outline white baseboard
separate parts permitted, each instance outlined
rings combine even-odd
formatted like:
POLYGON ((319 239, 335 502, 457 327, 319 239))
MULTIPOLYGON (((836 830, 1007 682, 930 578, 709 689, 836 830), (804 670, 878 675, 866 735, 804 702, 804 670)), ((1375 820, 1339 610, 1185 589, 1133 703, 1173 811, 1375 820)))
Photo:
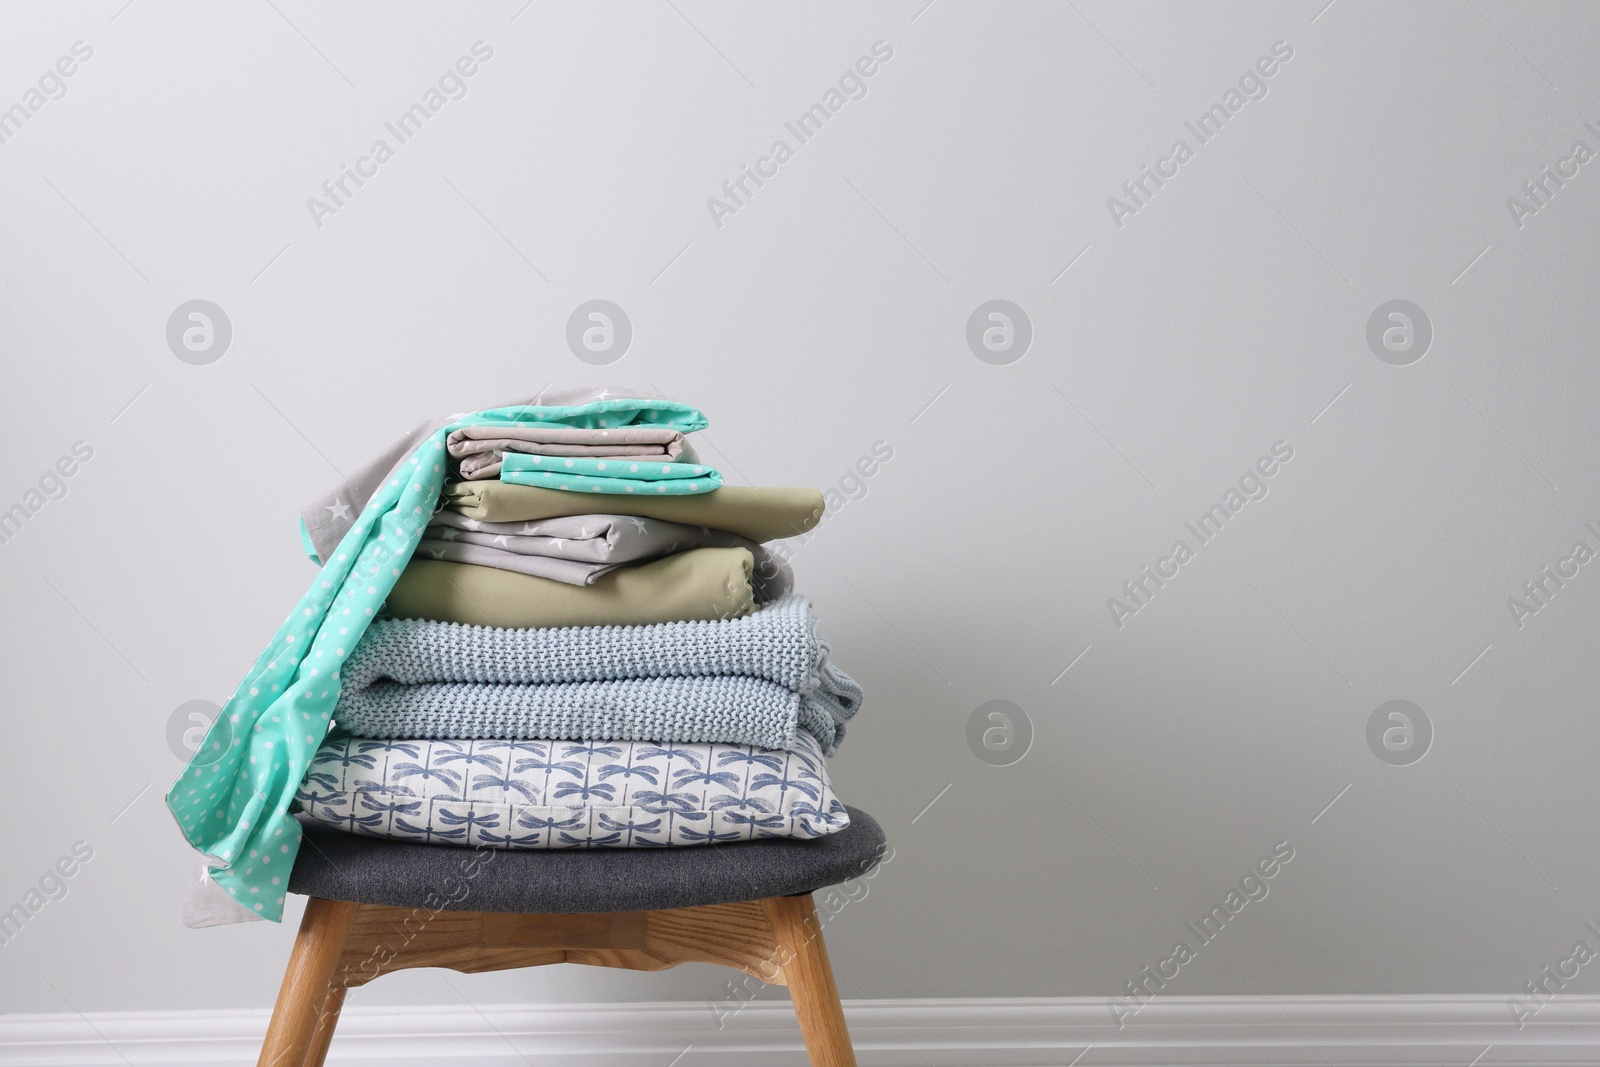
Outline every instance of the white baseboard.
MULTIPOLYGON (((1502 996, 1385 997, 1349 996, 1243 997, 1174 997, 1156 1001, 1118 1030, 1103 998, 938 999, 846 1001, 847 1016, 861 1067, 1222 1067, 1226 1065, 1481 1067, 1594 1064, 1600 1061, 1600 997, 1557 997, 1519 1031, 1502 996)), ((806 1062, 791 1006, 783 1000, 751 1002, 717 1028, 727 1003, 678 1003, 346 1009, 329 1060, 330 1065, 519 1067, 734 1067, 802 1067, 806 1062)), ((253 1065, 268 1013, 254 1012, 157 1012, 80 1015, 0 1015, 0 1067, 80 1067, 124 1064, 253 1065)))

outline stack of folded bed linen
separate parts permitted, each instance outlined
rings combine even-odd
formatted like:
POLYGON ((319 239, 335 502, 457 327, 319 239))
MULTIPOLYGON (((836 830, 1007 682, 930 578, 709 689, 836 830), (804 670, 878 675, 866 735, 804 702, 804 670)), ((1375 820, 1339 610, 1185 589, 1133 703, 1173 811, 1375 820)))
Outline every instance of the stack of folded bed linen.
MULTIPOLYGON (((651 423, 595 401, 615 418, 549 418, 547 406, 525 408, 521 419, 438 430, 442 486, 406 560, 391 567, 392 587, 352 648, 341 648, 331 722, 294 793, 295 807, 317 821, 361 834, 421 842, 516 849, 685 846, 767 837, 815 838, 845 829, 849 817, 831 788, 825 764, 863 700, 860 688, 831 662, 809 601, 793 591, 793 573, 764 543, 805 532, 820 520, 823 496, 814 490, 730 486, 696 455, 686 435, 706 424, 699 412, 681 405, 649 408, 651 423)), ((340 522, 307 541, 328 543, 340 522)))
POLYGON ((578 390, 424 423, 302 512, 302 539, 320 571, 227 702, 165 800, 186 840, 202 854, 209 881, 250 914, 280 922, 304 817, 367 835, 476 847, 545 848, 683 846, 774 836, 815 838, 848 825, 823 764, 861 703, 860 688, 830 663, 808 601, 794 593, 790 568, 762 545, 815 527, 824 503, 814 490, 729 486, 695 454, 688 437, 707 423, 693 407, 645 393, 578 390))

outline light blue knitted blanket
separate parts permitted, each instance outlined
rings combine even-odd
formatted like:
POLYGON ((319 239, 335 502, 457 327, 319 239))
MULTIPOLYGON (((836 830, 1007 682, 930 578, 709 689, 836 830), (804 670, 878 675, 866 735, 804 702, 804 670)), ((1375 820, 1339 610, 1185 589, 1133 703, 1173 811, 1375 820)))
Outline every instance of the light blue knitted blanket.
POLYGON ((786 596, 740 619, 622 626, 507 629, 420 620, 382 619, 371 624, 341 670, 342 689, 333 717, 350 732, 368 738, 641 740, 741 744, 793 749, 800 729, 810 732, 831 755, 862 700, 861 688, 828 660, 828 645, 817 636, 812 604, 802 596, 786 596))

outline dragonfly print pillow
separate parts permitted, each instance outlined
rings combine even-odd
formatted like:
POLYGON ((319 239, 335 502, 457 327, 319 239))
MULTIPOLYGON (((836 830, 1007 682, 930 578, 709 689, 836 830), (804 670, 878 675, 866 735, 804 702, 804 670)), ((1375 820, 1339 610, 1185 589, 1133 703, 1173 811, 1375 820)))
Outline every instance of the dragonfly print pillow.
POLYGON ((834 795, 818 743, 804 730, 794 751, 736 745, 601 741, 370 740, 347 735, 330 738, 319 749, 297 793, 297 806, 318 821, 353 833, 425 843, 511 849, 623 848, 701 845, 772 837, 810 839, 837 832, 849 825, 846 809, 834 795))

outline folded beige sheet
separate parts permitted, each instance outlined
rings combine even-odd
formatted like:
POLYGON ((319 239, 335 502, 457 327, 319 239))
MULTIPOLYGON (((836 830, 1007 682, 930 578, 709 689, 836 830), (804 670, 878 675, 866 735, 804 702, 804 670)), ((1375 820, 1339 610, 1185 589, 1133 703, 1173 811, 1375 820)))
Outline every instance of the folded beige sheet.
POLYGON ((754 609, 751 553, 744 548, 699 548, 636 566, 620 567, 585 587, 502 569, 455 562, 412 559, 390 592, 387 603, 393 616, 509 628, 599 625, 639 625, 682 620, 711 620, 741 617, 754 609))

